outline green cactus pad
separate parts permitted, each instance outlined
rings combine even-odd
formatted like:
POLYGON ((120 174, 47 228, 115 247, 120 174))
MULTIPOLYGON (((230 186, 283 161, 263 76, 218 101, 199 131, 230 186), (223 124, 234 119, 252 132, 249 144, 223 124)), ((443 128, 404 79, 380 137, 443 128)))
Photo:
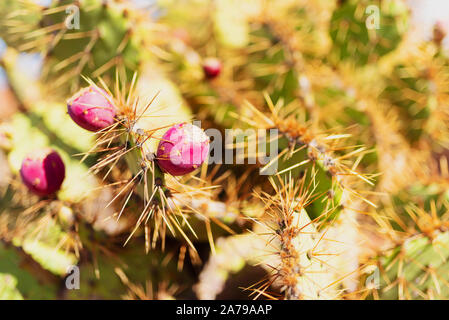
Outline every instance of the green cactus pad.
POLYGON ((340 2, 331 19, 330 33, 333 43, 331 58, 336 62, 343 60, 359 65, 376 62, 380 58, 393 51, 398 45, 407 29, 408 19, 408 9, 405 4, 400 0, 389 1, 385 0, 367 1, 346 0, 340 2), (369 17, 376 19, 378 14, 378 23, 379 29, 374 28, 368 29, 366 24, 369 17), (372 11, 367 10, 371 7, 372 11))

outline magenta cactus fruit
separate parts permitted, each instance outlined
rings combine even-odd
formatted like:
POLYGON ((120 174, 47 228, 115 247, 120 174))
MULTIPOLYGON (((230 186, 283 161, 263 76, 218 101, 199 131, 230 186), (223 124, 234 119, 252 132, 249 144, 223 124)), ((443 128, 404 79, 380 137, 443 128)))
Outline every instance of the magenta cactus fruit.
POLYGON ((193 171, 203 163, 207 157, 209 150, 209 138, 201 128, 188 123, 182 123, 173 126, 165 133, 158 147, 157 154, 157 161, 160 168, 165 172, 175 176, 184 175, 193 171))
POLYGON ((222 67, 222 63, 216 58, 210 57, 205 59, 204 60, 203 65, 203 69, 206 77, 210 79, 215 78, 221 73, 222 67))
POLYGON ((437 20, 437 21, 434 26, 433 31, 433 40, 437 45, 441 45, 441 44, 445 38, 448 32, 449 27, 449 23, 447 21, 437 20))
POLYGON ((116 114, 116 109, 112 101, 112 98, 103 90, 93 85, 79 91, 67 102, 68 112, 73 121, 83 128, 87 130, 95 132, 103 129, 114 123, 114 118, 116 114))
POLYGON ((65 166, 59 154, 55 151, 49 148, 35 151, 28 154, 24 159, 20 171, 21 178, 26 186, 34 193, 40 196, 48 196, 58 191, 63 183, 65 176, 65 166))

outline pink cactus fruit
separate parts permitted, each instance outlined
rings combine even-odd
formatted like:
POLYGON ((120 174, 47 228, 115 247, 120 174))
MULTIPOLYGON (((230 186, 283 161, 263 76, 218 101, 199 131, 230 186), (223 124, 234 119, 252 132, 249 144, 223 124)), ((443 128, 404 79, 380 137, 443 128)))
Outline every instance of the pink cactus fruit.
POLYGON ((68 112, 73 121, 83 128, 87 130, 95 132, 103 129, 114 123, 114 118, 116 114, 116 108, 112 102, 112 98, 103 90, 93 85, 86 88, 82 89, 67 101, 68 112))
POLYGON ((165 172, 175 176, 184 175, 193 171, 201 165, 205 160, 209 152, 209 138, 201 128, 188 123, 182 123, 173 126, 165 133, 158 147, 157 154, 157 161, 160 168, 165 172))
POLYGON ((210 57, 203 60, 203 69, 206 77, 210 79, 215 78, 221 73, 222 69, 222 63, 216 58, 210 57))
POLYGON ((447 20, 437 20, 434 26, 433 31, 433 40, 437 45, 441 45, 447 34, 449 29, 449 21, 447 20))
POLYGON ((58 191, 63 183, 65 176, 65 166, 59 154, 55 151, 49 148, 45 148, 29 153, 24 159, 20 171, 21 176, 24 183, 32 192, 40 196, 48 196, 58 191))

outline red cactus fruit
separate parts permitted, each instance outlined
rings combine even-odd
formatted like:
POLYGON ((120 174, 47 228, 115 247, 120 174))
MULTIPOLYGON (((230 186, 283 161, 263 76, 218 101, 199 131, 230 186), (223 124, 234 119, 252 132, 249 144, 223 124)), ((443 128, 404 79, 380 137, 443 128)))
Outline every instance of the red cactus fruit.
POLYGON ((203 69, 206 77, 210 79, 215 78, 221 73, 222 67, 222 63, 216 58, 210 57, 203 60, 203 69))
POLYGON ((114 118, 116 114, 116 109, 112 102, 112 98, 103 90, 95 86, 90 86, 81 90, 77 93, 67 102, 68 112, 73 121, 83 128, 87 130, 95 132, 103 129, 109 126, 114 122, 114 118))
POLYGON ((57 192, 60 188, 65 177, 65 166, 59 154, 55 151, 49 148, 45 148, 28 154, 23 160, 20 172, 24 184, 34 193, 40 196, 47 196, 57 192))
POLYGON ((435 24, 433 30, 433 40, 437 45, 441 45, 448 32, 449 26, 449 22, 447 21, 438 20, 435 24))
POLYGON ((160 168, 165 172, 175 176, 184 175, 193 171, 201 165, 205 160, 209 151, 209 138, 201 128, 188 123, 182 123, 173 126, 165 133, 158 147, 157 154, 157 161, 160 168))

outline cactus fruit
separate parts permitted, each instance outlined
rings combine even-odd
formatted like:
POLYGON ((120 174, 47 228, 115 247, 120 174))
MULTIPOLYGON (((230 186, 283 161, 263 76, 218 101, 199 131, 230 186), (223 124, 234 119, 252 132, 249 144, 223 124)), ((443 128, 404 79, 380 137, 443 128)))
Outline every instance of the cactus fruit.
MULTIPOLYGON (((93 149, 87 152, 85 157, 98 151, 104 154, 89 170, 94 173, 98 173, 102 170, 108 168, 103 178, 105 180, 117 166, 123 165, 120 159, 124 159, 131 175, 126 175, 125 183, 119 186, 119 190, 108 205, 124 197, 122 206, 117 216, 121 217, 131 203, 133 193, 144 202, 140 214, 135 221, 135 226, 125 242, 126 244, 143 224, 146 240, 146 250, 156 246, 156 240, 160 238, 165 239, 167 229, 173 236, 181 235, 193 249, 193 244, 183 229, 185 227, 197 237, 187 219, 182 205, 175 201, 174 186, 170 186, 163 171, 172 176, 185 175, 201 165, 207 157, 209 148, 209 137, 199 128, 187 123, 183 123, 173 126, 159 126, 150 119, 157 116, 152 113, 158 93, 147 103, 143 104, 139 102, 140 97, 136 93, 136 75, 128 88, 125 83, 117 83, 115 95, 106 87, 110 100, 101 98, 103 104, 108 102, 117 107, 116 122, 97 133, 97 141, 93 149), (150 240, 149 225, 154 226, 154 232, 150 240), (159 136, 167 127, 172 127, 161 137, 159 136), (184 221, 182 227, 177 216, 181 216, 184 221), (159 141, 159 149, 155 143, 159 141)), ((181 192, 186 188, 177 180, 177 189, 181 192)), ((93 82, 89 80, 91 86, 95 86, 93 82)))
POLYGON ((222 64, 219 59, 211 57, 207 57, 209 58, 205 58, 202 66, 204 71, 205 76, 210 79, 211 79, 215 78, 219 76, 222 70, 222 64))
POLYGON ((115 120, 116 111, 111 99, 105 91, 95 86, 90 86, 81 90, 70 99, 67 103, 68 112, 73 121, 83 128, 90 131, 99 131, 113 124, 115 120))
POLYGON ((437 46, 441 46, 442 43, 444 39, 447 35, 449 24, 443 21, 439 20, 435 23, 433 30, 433 41, 437 46))
POLYGON ((20 171, 20 174, 25 185, 34 193, 40 196, 48 196, 58 191, 63 183, 65 176, 65 166, 60 156, 56 151, 49 149, 43 149, 41 150, 37 150, 28 154, 23 161, 20 171))
POLYGON ((171 127, 164 135, 158 147, 157 154, 157 162, 163 171, 174 176, 178 176, 188 174, 196 169, 206 160, 209 150, 209 138, 202 129, 194 125, 187 123, 183 123, 171 127))

